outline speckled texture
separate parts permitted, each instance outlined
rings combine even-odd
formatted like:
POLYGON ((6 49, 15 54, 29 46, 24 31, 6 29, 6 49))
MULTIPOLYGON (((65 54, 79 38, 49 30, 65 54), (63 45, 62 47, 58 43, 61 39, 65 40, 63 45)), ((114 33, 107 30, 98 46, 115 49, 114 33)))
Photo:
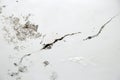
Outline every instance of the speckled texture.
POLYGON ((119 33, 120 35, 120 22, 119 7, 120 1, 116 0, 0 0, 0 40, 0 80, 120 80, 120 58, 119 60, 120 54, 120 48, 119 44, 120 40, 119 33))

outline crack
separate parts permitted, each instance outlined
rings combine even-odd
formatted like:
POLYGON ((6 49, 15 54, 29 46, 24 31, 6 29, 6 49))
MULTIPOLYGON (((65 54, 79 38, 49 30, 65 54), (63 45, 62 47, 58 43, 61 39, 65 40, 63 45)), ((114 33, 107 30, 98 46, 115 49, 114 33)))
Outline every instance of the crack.
POLYGON ((14 63, 13 62, 14 66, 19 66, 22 62, 24 59, 25 58, 31 55, 32 54, 25 54, 25 55, 21 57, 19 62, 18 63, 14 63))
POLYGON ((83 41, 97 37, 98 37, 105 27, 106 25, 107 27, 107 23, 108 24, 115 18, 120 14, 118 14, 116 15, 111 18, 104 24, 103 24, 97 33, 93 35, 86 37, 88 38, 83 39, 83 41))
MULTIPOLYGON (((40 50, 39 51, 41 51, 45 49, 51 49, 53 45, 59 41, 63 40, 65 37, 70 36, 81 33, 82 32, 79 32, 75 33, 67 34, 59 38, 55 39, 52 43, 44 44, 43 48, 40 50)), ((23 62, 24 58, 25 58, 32 55, 33 53, 38 52, 38 51, 34 51, 36 52, 32 52, 28 54, 26 54, 21 57, 19 62, 17 63, 19 64, 15 63, 13 64, 16 66, 17 66, 21 64, 23 62)))
POLYGON ((15 67, 16 66, 20 66, 24 59, 25 58, 32 55, 33 54, 41 50, 36 50, 36 51, 28 53, 29 54, 24 54, 17 63, 13 63, 15 67))
POLYGON ((25 55, 20 59, 19 64, 22 63, 23 59, 26 57, 31 55, 32 54, 27 54, 25 55))
POLYGON ((40 50, 47 49, 51 49, 53 45, 59 41, 63 40, 65 37, 70 36, 81 33, 82 32, 79 32, 75 33, 67 34, 61 37, 56 39, 52 42, 50 43, 44 44, 43 48, 40 50))

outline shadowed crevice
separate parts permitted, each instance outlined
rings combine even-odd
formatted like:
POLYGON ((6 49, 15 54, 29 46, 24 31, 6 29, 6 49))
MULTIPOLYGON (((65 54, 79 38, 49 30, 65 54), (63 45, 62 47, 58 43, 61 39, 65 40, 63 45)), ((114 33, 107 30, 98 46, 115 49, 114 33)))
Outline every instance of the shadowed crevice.
POLYGON ((80 33, 82 32, 79 32, 75 33, 67 34, 61 37, 56 39, 52 42, 50 43, 44 44, 42 49, 40 50, 47 49, 51 49, 53 45, 59 41, 63 40, 65 37, 75 35, 80 33))

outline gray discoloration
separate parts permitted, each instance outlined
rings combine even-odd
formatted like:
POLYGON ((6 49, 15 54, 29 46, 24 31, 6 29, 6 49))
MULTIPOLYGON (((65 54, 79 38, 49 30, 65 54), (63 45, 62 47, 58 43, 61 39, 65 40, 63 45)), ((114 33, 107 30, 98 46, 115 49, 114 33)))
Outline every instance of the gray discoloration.
POLYGON ((19 67, 18 71, 21 72, 26 72, 27 70, 27 66, 21 66, 23 67, 19 67))
POLYGON ((38 25, 35 25, 33 24, 29 21, 27 22, 22 26, 19 26, 19 28, 15 29, 17 38, 19 39, 17 40, 23 41, 27 39, 27 38, 31 39, 32 38, 37 38, 41 35, 37 33, 38 25))
POLYGON ((11 72, 13 73, 9 73, 9 74, 11 77, 18 76, 19 73, 17 72, 11 72))
POLYGON ((28 39, 35 39, 40 37, 41 35, 38 31, 37 33, 38 27, 38 25, 32 23, 32 22, 28 20, 27 21, 25 17, 25 20, 23 19, 25 23, 23 24, 19 21, 21 21, 21 19, 17 17, 11 16, 12 17, 7 17, 5 18, 7 22, 8 20, 10 22, 10 26, 8 26, 12 28, 4 27, 4 31, 6 32, 6 35, 8 35, 7 32, 13 31, 15 32, 11 32, 14 34, 9 34, 10 39, 14 39, 12 37, 16 38, 14 40, 16 39, 16 42, 21 41, 26 41, 28 39))
POLYGON ((28 68, 27 70, 27 66, 16 66, 18 67, 17 70, 18 71, 12 71, 8 70, 11 72, 7 73, 12 77, 16 79, 14 80, 21 80, 22 76, 21 78, 20 73, 24 73, 27 72, 28 68))
MULTIPOLYGON (((41 37, 41 35, 38 31, 38 25, 34 24, 30 21, 28 20, 30 15, 26 16, 27 17, 22 17, 22 19, 18 17, 14 17, 14 15, 7 17, 4 16, 4 23, 8 23, 10 25, 8 25, 3 28, 4 36, 5 40, 9 42, 9 43, 14 45, 14 50, 17 50, 18 51, 23 48, 27 48, 23 46, 25 45, 23 44, 20 45, 20 43, 25 42, 29 39, 29 40, 34 39, 39 39, 37 38, 41 37), (25 23, 21 23, 21 19, 22 21, 25 23)), ((17 63, 14 62, 13 65, 16 67, 14 68, 18 70, 16 71, 9 70, 11 71, 9 74, 10 76, 15 78, 16 80, 20 80, 21 78, 20 74, 23 73, 25 73, 28 69, 28 67, 27 66, 23 66, 26 64, 21 65, 23 64, 21 64, 24 58, 26 58, 26 57, 31 55, 32 54, 27 54, 21 57, 19 62, 17 63)))
POLYGON ((4 37, 5 40, 9 42, 8 43, 12 44, 14 45, 14 49, 18 51, 25 49, 27 47, 24 45, 20 43, 23 43, 27 41, 27 40, 31 40, 40 38, 42 35, 42 34, 38 32, 38 28, 39 26, 35 24, 34 24, 30 21, 29 20, 30 14, 26 16, 21 17, 23 18, 15 17, 14 15, 7 17, 4 16, 4 23, 8 23, 4 25, 6 26, 3 27, 4 37), (23 23, 20 22, 22 21, 23 23), (8 24, 10 25, 7 25, 8 24))
POLYGON ((45 67, 49 65, 50 64, 49 61, 44 61, 43 63, 45 67))

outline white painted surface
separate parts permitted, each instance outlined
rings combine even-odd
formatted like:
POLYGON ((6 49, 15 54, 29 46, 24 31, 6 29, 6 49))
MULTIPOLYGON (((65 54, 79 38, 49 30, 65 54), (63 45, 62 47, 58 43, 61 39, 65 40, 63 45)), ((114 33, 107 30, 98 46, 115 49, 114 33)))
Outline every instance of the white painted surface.
MULTIPOLYGON (((97 37, 90 40, 84 41, 82 40, 88 36, 96 34, 99 31, 100 27, 112 17, 118 13, 119 11, 120 6, 119 5, 120 1, 114 0, 17 0, 20 2, 16 2, 15 0, 1 0, 0 6, 1 5, 6 5, 6 8, 3 8, 2 13, 1 15, 0 13, 0 17, 1 19, 2 15, 9 16, 13 14, 19 17, 23 15, 26 15, 30 13, 33 15, 29 19, 34 23, 39 25, 39 31, 44 34, 47 34, 47 37, 45 38, 45 42, 48 43, 52 41, 60 36, 70 33, 77 32, 82 32, 82 34, 79 34, 65 38, 66 42, 62 41, 59 42, 54 45, 51 50, 47 50, 40 52, 35 52, 35 55, 33 55, 29 57, 27 57, 28 61, 24 61, 24 65, 29 65, 28 72, 21 74, 22 75, 22 79, 20 80, 120 80, 120 35, 119 37, 120 31, 120 16, 118 16, 109 23, 103 30, 101 34, 97 37), (42 62, 47 59, 50 63, 47 67, 44 67, 43 63, 42 62), (55 79, 51 79, 51 77, 55 77, 55 79), (57 32, 59 36, 56 35, 57 32)), ((27 45, 30 47, 24 51, 18 52, 13 50, 13 46, 9 45, 4 39, 2 33, 2 29, 3 25, 0 21, 0 29, 1 27, 0 36, 0 71, 0 80, 14 80, 14 78, 9 77, 7 73, 8 73, 8 69, 13 69, 15 68, 12 63, 17 59, 13 60, 9 58, 9 55, 13 55, 11 56, 19 58, 19 56, 28 52, 33 52, 40 49, 39 41, 35 41, 35 40, 25 42, 23 45, 27 45), (19 52, 19 55, 15 55, 18 54, 19 52)))

